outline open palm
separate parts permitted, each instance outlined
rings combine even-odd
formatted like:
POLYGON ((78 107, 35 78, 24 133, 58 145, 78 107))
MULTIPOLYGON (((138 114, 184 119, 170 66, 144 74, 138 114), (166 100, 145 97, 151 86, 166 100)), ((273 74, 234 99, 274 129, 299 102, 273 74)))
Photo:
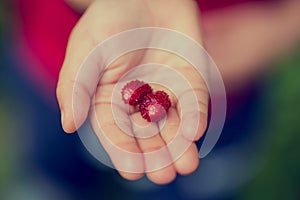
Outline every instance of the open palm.
MULTIPOLYGON (((94 2, 87 10, 74 29, 71 35, 63 67, 61 71, 57 91, 58 99, 62 113, 62 122, 65 132, 74 132, 86 120, 89 112, 93 127, 96 133, 115 166, 123 177, 130 180, 139 179, 145 172, 149 179, 158 184, 168 183, 176 177, 176 173, 183 174, 188 174, 193 172, 199 164, 198 152, 194 141, 198 140, 205 131, 207 119, 208 93, 202 78, 189 63, 177 56, 165 51, 144 49, 123 55, 110 65, 103 73, 99 82, 95 83, 89 80, 77 82, 76 77, 81 65, 92 49, 98 44, 113 35, 130 29, 146 27, 161 27, 179 31, 191 37, 201 44, 201 37, 198 8, 194 1, 188 1, 176 0, 172 1, 172 7, 168 6, 171 2, 166 0, 154 1, 120 1, 116 0, 106 1, 99 0, 94 2), (169 66, 173 70, 189 81, 192 91, 196 95, 198 107, 191 108, 187 113, 182 112, 184 106, 189 104, 188 96, 191 91, 183 89, 181 96, 176 96, 166 87, 154 83, 165 79, 175 83, 177 80, 165 70, 157 68, 149 73, 149 69, 140 70, 134 78, 149 81, 154 89, 167 91, 172 101, 172 106, 167 114, 164 126, 160 123, 149 123, 144 120, 136 109, 131 109, 127 112, 122 106, 112 109, 112 96, 119 81, 128 72, 137 66, 149 63, 157 63, 169 66), (191 119, 200 114, 199 125, 195 135, 191 134, 189 130, 179 129, 185 114, 191 119), (126 132, 116 124, 113 110, 115 110, 125 123, 124 128, 130 130, 126 132), (182 152, 178 152, 180 148, 168 145, 176 136, 180 135, 174 144, 188 147, 182 152), (72 111, 72 101, 74 86, 78 105, 76 110, 72 111), (143 132, 140 126, 153 130, 153 135, 142 137, 143 132), (95 97, 94 101, 91 107, 91 97, 95 97), (116 151, 113 147, 116 147, 124 151, 116 151), (159 150, 158 154, 150 154, 159 150), (73 112, 77 113, 74 119, 73 112), (178 101, 182 101, 179 106, 178 101)), ((181 85, 174 84, 175 89, 181 85)), ((91 72, 91 77, 96 75, 91 72)))

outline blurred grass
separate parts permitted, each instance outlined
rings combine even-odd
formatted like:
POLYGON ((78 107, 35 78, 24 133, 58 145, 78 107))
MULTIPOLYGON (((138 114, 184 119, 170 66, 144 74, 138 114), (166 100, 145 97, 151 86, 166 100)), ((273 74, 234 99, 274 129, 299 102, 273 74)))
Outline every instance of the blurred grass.
POLYGON ((263 162, 263 167, 257 176, 248 185, 241 195, 242 199, 265 199, 279 200, 283 199, 292 200, 300 199, 300 113, 300 109, 299 105, 300 97, 300 50, 296 51, 296 52, 286 56, 283 60, 279 61, 277 70, 271 74, 269 79, 266 82, 265 92, 263 97, 265 105, 267 108, 268 123, 259 130, 262 134, 269 134, 269 140, 264 141, 270 148, 266 158, 263 162))
POLYGON ((17 133, 17 127, 14 122, 15 118, 14 114, 12 113, 13 103, 12 97, 7 93, 9 87, 6 83, 6 70, 10 67, 6 65, 4 55, 5 47, 4 43, 5 39, 5 35, 7 32, 7 27, 9 16, 9 7, 8 2, 0 1, 0 89, 1 93, 0 98, 0 151, 0 200, 1 198, 1 194, 3 189, 8 185, 12 178, 15 173, 17 158, 18 158, 16 150, 17 142, 15 142, 15 133, 17 133))
POLYGON ((14 134, 17 133, 16 127, 14 124, 14 119, 12 115, 10 115, 10 111, 9 108, 11 105, 4 101, 8 100, 6 99, 1 98, 0 101, 0 132, 1 130, 0 139, 0 194, 2 189, 9 185, 12 178, 15 174, 17 163, 17 151, 16 153, 17 148, 16 147, 18 143, 14 141, 15 137, 14 134))

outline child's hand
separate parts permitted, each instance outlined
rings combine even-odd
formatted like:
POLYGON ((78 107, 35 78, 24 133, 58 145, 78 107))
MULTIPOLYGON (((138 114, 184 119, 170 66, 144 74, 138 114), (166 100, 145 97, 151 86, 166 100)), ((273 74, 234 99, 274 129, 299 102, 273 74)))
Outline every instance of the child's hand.
MULTIPOLYGON (((120 77, 134 67, 144 63, 158 63, 167 65, 175 69, 189 81, 197 97, 199 107, 194 109, 200 113, 200 124, 196 137, 189 137, 188 133, 182 133, 181 138, 182 143, 192 143, 179 159, 175 160, 172 155, 176 154, 176 149, 167 149, 161 154, 150 160, 143 156, 133 158, 124 156, 120 159, 106 144, 102 137, 98 134, 100 140, 117 169, 126 169, 131 172, 135 171, 137 173, 128 173, 119 171, 124 178, 131 180, 139 179, 145 172, 149 179, 158 184, 168 183, 174 179, 177 173, 182 174, 192 173, 197 167, 199 163, 198 151, 194 142, 200 138, 206 129, 208 101, 208 93, 204 82, 200 76, 195 76, 195 69, 182 59, 172 54, 161 51, 145 49, 122 56, 105 71, 101 79, 95 94, 90 93, 96 85, 91 86, 85 83, 80 83, 76 93, 81 102, 80 109, 75 111, 80 117, 77 121, 81 125, 87 117, 90 106, 91 96, 96 95, 95 116, 91 116, 93 128, 96 132, 99 124, 109 140, 113 143, 126 151, 140 153, 151 152, 166 146, 176 133, 180 122, 180 108, 176 103, 176 99, 170 92, 169 94, 173 102, 168 114, 165 126, 160 133, 146 139, 135 138, 124 133, 116 126, 111 109, 111 97, 112 89, 120 77), (174 161, 165 168, 159 169, 167 160, 174 161), (156 166, 158 170, 151 172, 147 172, 156 166), (98 124, 94 117, 98 118, 98 124)), ((57 95, 62 114, 62 122, 64 130, 69 133, 76 131, 72 108, 72 95, 77 73, 83 61, 89 53, 98 43, 115 34, 130 29, 144 27, 162 27, 176 30, 184 33, 201 43, 201 38, 198 8, 196 3, 191 0, 158 0, 128 0, 124 1, 114 0, 97 0, 86 11, 74 29, 70 38, 64 63, 60 75, 57 90, 57 95)), ((132 112, 131 119, 140 124, 146 123, 137 113, 132 112)), ((169 75, 153 72, 152 77, 163 78, 169 75)))

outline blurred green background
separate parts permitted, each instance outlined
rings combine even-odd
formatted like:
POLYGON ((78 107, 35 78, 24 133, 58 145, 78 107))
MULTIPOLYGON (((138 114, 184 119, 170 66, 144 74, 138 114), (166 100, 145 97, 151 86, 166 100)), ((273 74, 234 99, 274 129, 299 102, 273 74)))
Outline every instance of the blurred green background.
POLYGON ((300 121, 299 103, 300 97, 300 51, 296 50, 292 53, 284 56, 275 63, 277 67, 274 71, 270 73, 263 86, 264 90, 262 97, 262 103, 266 108, 265 118, 266 123, 258 130, 259 134, 267 134, 268 138, 264 141, 265 145, 270 146, 263 161, 262 167, 256 177, 242 189, 241 198, 246 199, 300 199, 300 129, 299 125, 300 121))

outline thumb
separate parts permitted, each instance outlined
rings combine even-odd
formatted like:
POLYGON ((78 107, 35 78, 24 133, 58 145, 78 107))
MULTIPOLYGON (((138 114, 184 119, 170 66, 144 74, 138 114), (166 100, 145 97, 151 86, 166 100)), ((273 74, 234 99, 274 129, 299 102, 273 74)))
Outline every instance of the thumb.
POLYGON ((87 117, 90 105, 90 94, 83 84, 76 82, 71 81, 68 77, 63 77, 65 78, 60 78, 57 88, 57 97, 59 105, 61 112, 61 120, 62 126, 65 132, 71 133, 77 130, 84 122, 87 117))
POLYGON ((78 76, 80 69, 81 65, 86 57, 93 47, 93 42, 89 41, 91 40, 88 36, 84 35, 85 33, 74 29, 70 37, 68 44, 65 58, 64 63, 60 72, 56 93, 59 105, 61 112, 61 116, 62 126, 65 132, 71 133, 77 130, 84 122, 87 117, 89 110, 91 97, 97 84, 96 78, 99 72, 87 72, 86 76, 78 80, 78 76))

